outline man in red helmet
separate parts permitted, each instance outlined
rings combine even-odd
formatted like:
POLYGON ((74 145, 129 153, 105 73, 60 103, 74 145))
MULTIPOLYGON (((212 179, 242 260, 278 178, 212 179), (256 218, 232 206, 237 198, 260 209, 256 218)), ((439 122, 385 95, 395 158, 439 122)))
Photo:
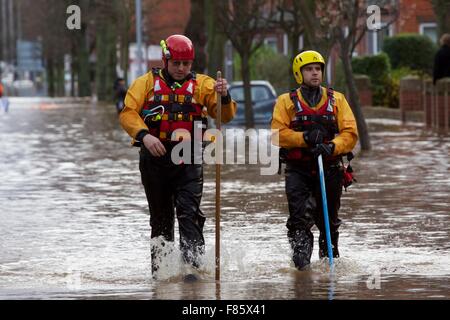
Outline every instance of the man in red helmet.
POLYGON ((190 70, 195 56, 193 44, 190 39, 182 35, 173 35, 161 42, 164 69, 156 68, 136 80, 129 89, 126 96, 124 108, 120 114, 121 125, 133 139, 133 144, 140 146, 140 164, 141 180, 144 187, 149 206, 152 243, 152 270, 154 278, 161 263, 166 244, 174 241, 174 225, 175 207, 179 226, 180 246, 184 261, 195 268, 201 266, 201 257, 204 252, 203 226, 206 219, 200 209, 203 186, 203 170, 201 161, 193 161, 193 163, 172 163, 171 152, 178 141, 174 141, 174 131, 178 129, 188 130, 191 134, 193 146, 197 137, 193 137, 194 129, 199 125, 206 130, 207 116, 216 117, 217 93, 221 94, 222 109, 221 118, 224 123, 228 122, 233 118, 236 111, 236 104, 231 98, 227 89, 227 81, 223 79, 216 81, 207 75, 194 73, 190 70))

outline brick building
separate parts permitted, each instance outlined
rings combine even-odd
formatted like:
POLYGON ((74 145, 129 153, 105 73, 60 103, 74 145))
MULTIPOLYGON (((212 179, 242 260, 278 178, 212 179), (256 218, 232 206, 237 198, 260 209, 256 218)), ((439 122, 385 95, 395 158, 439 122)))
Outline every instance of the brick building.
MULTIPOLYGON (((372 55, 380 52, 385 38, 400 33, 415 33, 427 35, 436 43, 438 42, 437 35, 437 25, 435 16, 432 5, 431 0, 399 0, 399 16, 397 20, 387 27, 377 31, 372 31, 368 30, 363 38, 360 42, 355 51, 355 55, 372 55)), ((152 52, 157 53, 159 41, 174 33, 183 33, 190 16, 190 0, 174 0, 170 1, 150 0, 143 0, 144 34, 144 40, 147 44, 154 46, 152 52), (167 13, 177 13, 172 15, 167 13)), ((280 53, 288 55, 288 39, 287 34, 280 30, 275 30, 272 33, 265 36, 264 43, 280 53)), ((332 77, 334 69, 334 65, 337 59, 337 53, 333 52, 329 58, 328 75, 332 77)), ((384 26, 391 18, 387 13, 382 12, 381 18, 382 20, 381 25, 384 26)), ((158 65, 160 62, 153 57, 150 57, 150 66, 158 65)), ((299 51, 303 49, 303 37, 300 37, 299 46, 299 51)), ((329 82, 333 79, 329 78, 329 82)))
POLYGON ((390 16, 382 13, 382 20, 381 24, 383 28, 377 31, 367 31, 366 35, 361 41, 356 50, 355 54, 360 55, 371 55, 381 52, 384 39, 389 36, 393 36, 400 33, 415 33, 422 34, 427 36, 436 43, 438 43, 437 34, 437 28, 436 17, 433 10, 432 4, 430 0, 399 0, 399 15, 397 20, 393 23, 386 27, 385 27, 388 21, 392 20, 390 16))
MULTIPOLYGON (((160 40, 164 39, 173 34, 183 34, 190 18, 191 2, 190 0, 173 0, 169 1, 153 0, 142 0, 142 7, 143 31, 143 42, 147 47, 148 68, 159 66, 162 66, 161 57, 161 53, 159 45, 160 40)), ((135 55, 134 55, 133 52, 130 56, 131 64, 135 55)))

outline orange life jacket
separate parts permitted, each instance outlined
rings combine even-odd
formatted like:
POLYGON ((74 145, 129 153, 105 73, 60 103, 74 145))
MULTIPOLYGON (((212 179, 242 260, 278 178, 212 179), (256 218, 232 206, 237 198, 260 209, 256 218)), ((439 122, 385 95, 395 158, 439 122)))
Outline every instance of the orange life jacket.
MULTIPOLYGON (((207 128, 207 117, 206 108, 196 102, 193 96, 196 85, 196 80, 195 73, 191 71, 191 77, 180 86, 169 86, 160 75, 160 69, 155 67, 152 71, 154 80, 153 91, 153 95, 149 96, 141 112, 141 116, 148 127, 150 134, 158 138, 162 141, 170 141, 172 132, 178 129, 186 129, 193 137, 194 129, 194 121, 201 121, 204 126, 202 133, 207 128)), ((203 137, 196 137, 197 140, 203 137)))
MULTIPOLYGON (((289 127, 295 131, 308 131, 320 126, 324 128, 326 132, 324 143, 331 141, 339 131, 334 109, 335 101, 332 88, 327 88, 327 98, 324 104, 316 110, 313 109, 301 101, 298 97, 297 90, 291 90, 290 97, 294 104, 296 110, 295 119, 291 122, 289 127)), ((284 160, 291 161, 312 161, 312 154, 308 148, 293 148, 286 151, 284 160)), ((325 157, 325 162, 336 160, 340 157, 325 157)))
POLYGON ((3 96, 4 88, 2 84, 0 84, 0 97, 2 97, 3 96))

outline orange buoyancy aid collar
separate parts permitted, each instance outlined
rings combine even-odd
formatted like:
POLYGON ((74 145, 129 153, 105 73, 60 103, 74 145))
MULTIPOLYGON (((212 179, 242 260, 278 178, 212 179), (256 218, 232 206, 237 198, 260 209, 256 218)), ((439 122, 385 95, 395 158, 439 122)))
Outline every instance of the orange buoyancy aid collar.
POLYGON ((188 130, 192 135, 194 131, 194 121, 201 121, 205 125, 203 129, 206 130, 207 120, 206 113, 203 106, 196 102, 193 96, 196 85, 196 80, 195 73, 191 73, 191 77, 181 85, 170 87, 161 76, 159 67, 152 70, 154 80, 153 91, 153 95, 148 98, 141 112, 141 116, 148 127, 150 133, 163 141, 170 140, 173 131, 180 129, 188 130))
MULTIPOLYGON (((327 88, 327 98, 323 105, 317 109, 313 109, 299 99, 297 90, 291 90, 290 97, 296 110, 295 118, 291 122, 289 127, 295 131, 308 131, 318 127, 325 131, 326 133, 324 141, 326 143, 332 140, 338 132, 338 127, 334 108, 335 102, 333 91, 331 88, 327 88)), ((310 161, 312 158, 312 154, 308 148, 292 148, 287 152, 286 160, 299 160, 310 161)), ((330 157, 329 159, 325 159, 325 161, 335 160, 335 157, 330 157)))

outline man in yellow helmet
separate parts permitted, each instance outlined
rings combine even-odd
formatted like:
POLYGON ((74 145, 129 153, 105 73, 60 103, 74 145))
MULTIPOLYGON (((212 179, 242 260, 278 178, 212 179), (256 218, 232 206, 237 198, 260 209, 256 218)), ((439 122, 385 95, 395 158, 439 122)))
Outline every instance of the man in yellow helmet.
POLYGON ((206 219, 200 209, 203 186, 203 174, 202 159, 195 159, 190 163, 173 163, 172 151, 179 142, 174 137, 176 132, 182 130, 189 132, 193 148, 201 143, 202 137, 198 137, 195 130, 200 124, 200 133, 206 128, 208 115, 216 119, 217 109, 217 97, 219 93, 222 104, 221 116, 222 122, 228 122, 233 118, 236 111, 236 105, 228 92, 226 79, 215 80, 208 76, 190 71, 195 57, 194 48, 191 40, 183 35, 173 35, 161 42, 164 69, 156 68, 135 80, 128 91, 125 100, 125 105, 120 114, 120 124, 133 139, 133 144, 140 147, 140 164, 141 180, 145 190, 150 212, 151 238, 158 238, 162 243, 152 242, 152 271, 155 278, 163 255, 162 247, 169 245, 174 241, 174 220, 176 207, 180 237, 180 247, 185 263, 196 268, 200 267, 204 247, 203 226, 206 219))
POLYGON ((342 191, 343 168, 341 164, 343 155, 351 152, 357 141, 357 130, 355 118, 343 94, 321 86, 324 74, 325 62, 322 56, 317 51, 304 51, 296 56, 293 63, 293 74, 300 87, 290 92, 279 96, 275 105, 271 127, 278 131, 281 160, 286 163, 285 176, 285 184, 289 210, 289 217, 287 223, 288 239, 293 250, 293 261, 297 269, 302 270, 309 265, 313 247, 313 236, 311 229, 315 224, 320 231, 319 240, 319 258, 328 257, 322 207, 317 161, 317 155, 322 154, 324 161, 324 167, 331 237, 334 257, 339 257, 338 244, 338 228, 341 222, 338 216, 342 191))

